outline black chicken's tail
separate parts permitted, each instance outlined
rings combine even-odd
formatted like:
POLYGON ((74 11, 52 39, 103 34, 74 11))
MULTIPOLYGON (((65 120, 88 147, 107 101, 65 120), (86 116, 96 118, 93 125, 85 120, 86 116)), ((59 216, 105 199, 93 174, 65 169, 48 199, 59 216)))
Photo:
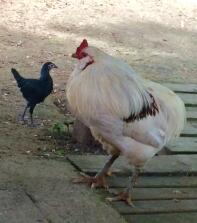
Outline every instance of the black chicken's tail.
POLYGON ((16 69, 12 68, 11 71, 12 72, 15 79, 17 81, 18 87, 22 87, 23 81, 24 83, 24 78, 20 75, 16 69))

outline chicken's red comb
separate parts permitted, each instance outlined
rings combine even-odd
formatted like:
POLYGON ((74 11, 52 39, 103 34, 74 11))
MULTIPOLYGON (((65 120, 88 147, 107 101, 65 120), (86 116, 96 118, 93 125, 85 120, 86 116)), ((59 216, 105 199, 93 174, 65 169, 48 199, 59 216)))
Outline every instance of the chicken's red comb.
POLYGON ((84 48, 88 47, 88 43, 86 39, 84 39, 81 43, 79 47, 81 50, 84 48))
POLYGON ((84 39, 81 43, 79 47, 77 49, 76 54, 80 54, 83 49, 87 47, 88 47, 88 43, 86 39, 84 39))
POLYGON ((82 50, 87 47, 88 47, 88 43, 86 39, 84 39, 81 43, 79 47, 77 47, 77 49, 75 53, 71 55, 73 56, 72 57, 79 59, 83 58, 84 55, 83 54, 82 50))

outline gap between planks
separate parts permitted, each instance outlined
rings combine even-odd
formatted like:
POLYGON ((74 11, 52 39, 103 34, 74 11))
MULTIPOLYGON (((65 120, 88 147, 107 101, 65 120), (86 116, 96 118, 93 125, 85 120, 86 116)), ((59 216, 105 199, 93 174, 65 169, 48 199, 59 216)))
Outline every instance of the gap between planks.
POLYGON ((192 212, 196 212, 197 210, 197 200, 191 200, 187 199, 189 200, 159 200, 139 201, 135 201, 134 203, 135 207, 131 207, 123 202, 114 202, 112 205, 119 213, 124 214, 139 214, 164 213, 177 213, 192 212))

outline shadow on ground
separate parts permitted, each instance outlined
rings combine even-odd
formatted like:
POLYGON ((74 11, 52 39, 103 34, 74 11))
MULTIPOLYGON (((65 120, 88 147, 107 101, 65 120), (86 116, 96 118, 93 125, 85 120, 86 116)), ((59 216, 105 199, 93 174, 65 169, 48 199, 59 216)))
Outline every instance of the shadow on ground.
POLYGON ((63 24, 55 24, 51 23, 47 26, 51 29, 61 33, 68 32, 72 33, 73 36, 90 39, 90 44, 96 45, 109 53, 119 57, 121 57, 134 67, 141 74, 146 77, 162 81, 175 82, 192 82, 192 80, 197 80, 195 74, 197 67, 195 60, 197 55, 196 47, 197 43, 196 36, 196 32, 187 31, 186 29, 177 29, 165 26, 160 24, 148 22, 148 23, 135 22, 127 20, 122 23, 108 23, 103 26, 87 25, 77 26, 74 24, 67 23, 63 24))

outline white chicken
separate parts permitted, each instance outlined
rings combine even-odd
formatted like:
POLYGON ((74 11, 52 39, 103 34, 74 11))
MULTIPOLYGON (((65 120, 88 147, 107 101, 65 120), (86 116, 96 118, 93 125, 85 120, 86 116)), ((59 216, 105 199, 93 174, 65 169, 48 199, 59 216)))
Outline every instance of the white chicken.
POLYGON ((93 186, 107 186, 105 178, 110 167, 115 160, 119 155, 123 155, 134 168, 133 174, 130 180, 130 185, 127 190, 121 193, 116 198, 110 198, 107 200, 125 200, 128 204, 132 204, 131 199, 132 188, 135 183, 141 167, 165 146, 173 138, 178 137, 184 126, 185 120, 185 107, 183 102, 177 95, 167 88, 157 83, 142 79, 139 75, 135 73, 131 67, 122 61, 107 54, 95 47, 89 46, 85 39, 72 56, 79 60, 67 83, 67 98, 70 108, 74 115, 90 128, 93 135, 103 146, 111 156, 109 160, 104 167, 95 177, 81 178, 74 182, 88 182, 93 186))

